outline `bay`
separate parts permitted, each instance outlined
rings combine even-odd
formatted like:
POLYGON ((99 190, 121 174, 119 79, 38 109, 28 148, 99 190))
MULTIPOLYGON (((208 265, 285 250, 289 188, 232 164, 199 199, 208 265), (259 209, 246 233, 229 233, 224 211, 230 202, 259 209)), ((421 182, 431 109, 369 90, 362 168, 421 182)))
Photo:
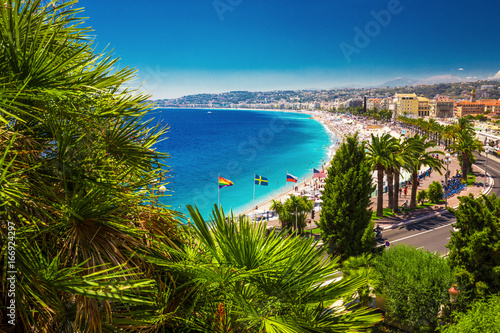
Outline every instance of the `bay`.
POLYGON ((162 203, 183 213, 187 213, 186 204, 195 205, 206 219, 218 200, 218 175, 232 181, 234 185, 220 189, 220 203, 226 212, 231 209, 236 213, 243 213, 253 206, 254 174, 267 177, 269 186, 255 186, 256 204, 282 193, 286 189, 290 189, 293 183, 286 183, 286 172, 298 177, 300 182, 312 176, 313 168, 321 169, 326 160, 331 142, 337 139, 330 137, 323 125, 311 118, 310 114, 289 112, 263 111, 258 110, 156 109, 148 114, 154 121, 170 127, 167 137, 155 146, 157 150, 171 154, 166 161, 170 168, 166 195, 159 199, 162 203))

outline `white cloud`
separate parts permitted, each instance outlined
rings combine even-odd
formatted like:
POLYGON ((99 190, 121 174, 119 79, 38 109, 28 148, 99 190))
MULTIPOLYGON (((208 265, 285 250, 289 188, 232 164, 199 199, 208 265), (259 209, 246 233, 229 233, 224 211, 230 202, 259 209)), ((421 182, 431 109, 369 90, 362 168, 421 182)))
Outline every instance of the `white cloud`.
POLYGON ((488 79, 493 80, 500 80, 500 71, 499 71, 493 76, 488 78, 488 79))
POLYGON ((465 70, 462 68, 457 69, 460 71, 461 71, 465 70))

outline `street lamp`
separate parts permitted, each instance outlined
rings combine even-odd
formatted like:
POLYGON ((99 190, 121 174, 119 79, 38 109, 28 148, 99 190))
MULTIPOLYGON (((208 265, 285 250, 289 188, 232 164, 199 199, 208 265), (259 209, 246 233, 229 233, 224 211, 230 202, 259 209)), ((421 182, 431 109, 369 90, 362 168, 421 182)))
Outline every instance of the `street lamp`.
POLYGON ((486 183, 487 170, 488 162, 488 153, 490 149, 490 147, 488 146, 486 146, 485 149, 486 160, 485 167, 484 180, 483 187, 485 187, 486 183))
POLYGON ((451 310, 451 324, 453 324, 453 305, 457 302, 458 296, 460 292, 459 290, 455 289, 456 285, 457 284, 453 284, 451 288, 447 290, 450 296, 451 310))
MULTIPOLYGON (((445 182, 445 187, 448 187, 448 183, 449 169, 449 165, 451 161, 451 155, 448 153, 446 153, 445 157, 444 162, 446 165, 445 182)), ((447 196, 445 196, 445 207, 447 207, 447 196)))

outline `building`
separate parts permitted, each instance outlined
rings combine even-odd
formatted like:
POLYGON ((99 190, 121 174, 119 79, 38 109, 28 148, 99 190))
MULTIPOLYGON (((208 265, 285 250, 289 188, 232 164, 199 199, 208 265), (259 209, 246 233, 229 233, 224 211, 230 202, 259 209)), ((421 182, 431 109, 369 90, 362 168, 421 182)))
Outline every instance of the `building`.
POLYGON ((453 118, 454 114, 455 102, 448 98, 438 96, 429 102, 430 107, 430 116, 434 118, 453 118))
POLYGON ((394 98, 395 110, 397 116, 406 116, 412 118, 417 118, 419 109, 419 102, 417 97, 415 93, 409 94, 400 94, 396 93, 394 98))
POLYGON ((481 88, 481 90, 492 90, 496 87, 493 85, 482 85, 481 88))
POLYGON ((477 95, 475 90, 474 88, 471 92, 470 102, 473 103, 477 102, 476 101, 476 99, 477 95))
POLYGON ((381 104, 382 100, 377 98, 370 98, 372 99, 367 99, 367 109, 370 110, 375 109, 381 111, 379 110, 383 109, 383 108, 381 104))
POLYGON ((344 106, 346 109, 350 107, 354 108, 359 107, 363 107, 364 100, 361 98, 355 98, 353 99, 348 99, 344 104, 344 106))
POLYGON ((431 101, 427 98, 423 97, 417 97, 418 103, 418 117, 428 117, 430 112, 430 107, 429 102, 431 101))
POLYGON ((486 116, 489 118, 500 118, 500 100, 483 100, 482 102, 484 103, 486 116))
POLYGON ((456 104, 457 112, 456 114, 458 118, 465 117, 469 115, 475 116, 480 114, 484 114, 485 106, 481 101, 473 101, 475 102, 467 101, 463 101, 456 104))

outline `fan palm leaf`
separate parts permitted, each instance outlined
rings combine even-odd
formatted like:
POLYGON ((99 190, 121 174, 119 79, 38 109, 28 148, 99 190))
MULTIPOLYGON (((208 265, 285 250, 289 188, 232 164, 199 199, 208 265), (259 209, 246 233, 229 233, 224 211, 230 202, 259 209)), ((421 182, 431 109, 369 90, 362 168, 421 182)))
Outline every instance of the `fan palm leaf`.
POLYGON ((209 221, 204 220, 196 208, 187 206, 193 222, 192 239, 191 245, 174 254, 180 261, 175 262, 157 257, 154 262, 168 269, 172 274, 181 276, 186 282, 184 286, 193 288, 196 300, 193 305, 196 309, 196 316, 189 321, 194 329, 206 332, 248 331, 299 332, 335 332, 350 329, 360 329, 374 324, 380 318, 365 309, 347 311, 342 304, 342 298, 347 297, 364 282, 361 278, 335 280, 339 277, 337 260, 325 261, 325 253, 315 248, 313 240, 287 236, 286 230, 273 237, 266 237, 266 225, 262 223, 251 223, 244 217, 225 216, 223 211, 215 208, 209 221))

